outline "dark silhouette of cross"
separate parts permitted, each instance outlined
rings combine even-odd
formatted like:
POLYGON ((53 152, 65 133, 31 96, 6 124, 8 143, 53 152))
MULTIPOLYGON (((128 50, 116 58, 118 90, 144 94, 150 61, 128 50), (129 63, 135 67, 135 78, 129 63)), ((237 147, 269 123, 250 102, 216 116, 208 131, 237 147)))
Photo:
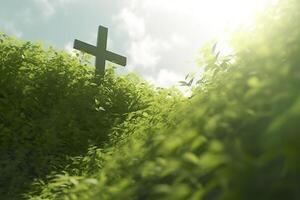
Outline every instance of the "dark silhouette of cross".
POLYGON ((99 25, 97 41, 97 46, 94 46, 81 41, 75 39, 74 44, 74 49, 76 49, 87 53, 95 56, 96 58, 95 64, 96 68, 96 73, 99 74, 104 74, 105 66, 105 61, 107 60, 111 62, 115 63, 119 65, 124 66, 126 65, 126 57, 116 54, 107 50, 106 51, 107 45, 107 40, 108 30, 106 27, 100 26, 99 25))

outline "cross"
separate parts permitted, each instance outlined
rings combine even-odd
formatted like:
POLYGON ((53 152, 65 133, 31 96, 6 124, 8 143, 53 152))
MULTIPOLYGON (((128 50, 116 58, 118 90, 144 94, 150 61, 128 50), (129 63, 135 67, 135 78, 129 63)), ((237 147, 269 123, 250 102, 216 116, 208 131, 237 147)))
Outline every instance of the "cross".
POLYGON ((106 51, 107 45, 107 41, 108 29, 105 27, 101 26, 100 25, 98 29, 97 46, 94 46, 81 41, 75 39, 74 44, 74 49, 75 49, 86 52, 87 53, 95 56, 96 58, 95 63, 96 69, 96 73, 104 75, 105 65, 105 61, 107 60, 114 63, 124 66, 126 65, 126 57, 116 54, 107 50, 106 51))

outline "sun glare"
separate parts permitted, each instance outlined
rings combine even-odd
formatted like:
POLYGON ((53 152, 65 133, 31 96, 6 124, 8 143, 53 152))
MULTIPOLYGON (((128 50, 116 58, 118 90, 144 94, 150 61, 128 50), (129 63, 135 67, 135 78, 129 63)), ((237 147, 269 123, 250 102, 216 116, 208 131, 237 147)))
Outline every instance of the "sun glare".
POLYGON ((217 38, 218 42, 217 48, 221 55, 230 55, 234 53, 232 49, 228 43, 228 36, 236 29, 240 27, 247 28, 251 27, 253 25, 255 15, 260 12, 264 12, 264 11, 268 6, 275 5, 279 0, 199 0, 190 8, 192 14, 194 18, 199 19, 204 19, 204 24, 207 28, 211 30, 211 37, 217 38))
POLYGON ((278 0, 199 0, 196 6, 193 10, 195 17, 207 17, 207 22, 216 28, 216 31, 224 31, 224 29, 234 29, 241 26, 246 27, 251 26, 254 15, 258 12, 262 12, 267 6, 271 4, 275 4, 278 0), (201 10, 196 10, 199 9, 201 10))
MULTIPOLYGON (((180 24, 180 28, 186 28, 193 31, 194 35, 190 37, 201 37, 206 40, 207 39, 227 40, 228 36, 238 28, 241 27, 248 28, 252 26, 254 21, 253 19, 257 13, 262 12, 271 5, 276 5, 279 0, 184 0, 186 1, 178 0, 144 0, 144 7, 148 9, 150 8, 155 11, 159 10, 163 10, 166 15, 171 16, 175 18, 174 23, 170 26, 179 26, 179 19, 185 24, 180 24)), ((231 52, 225 40, 225 44, 219 47, 224 46, 227 48, 222 48, 222 52, 226 53, 231 52)))

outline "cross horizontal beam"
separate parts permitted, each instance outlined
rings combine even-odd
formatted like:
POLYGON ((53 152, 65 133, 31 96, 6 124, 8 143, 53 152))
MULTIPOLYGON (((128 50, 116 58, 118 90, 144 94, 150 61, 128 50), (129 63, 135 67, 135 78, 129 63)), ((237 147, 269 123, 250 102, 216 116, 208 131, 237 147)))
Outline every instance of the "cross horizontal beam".
POLYGON ((118 55, 118 54, 108 51, 107 50, 105 56, 108 61, 115 63, 122 66, 126 66, 127 58, 123 56, 118 55))
POLYGON ((74 44, 74 48, 78 50, 83 51, 86 53, 93 55, 95 55, 97 51, 97 48, 94 46, 84 42, 80 41, 76 39, 75 38, 74 44))

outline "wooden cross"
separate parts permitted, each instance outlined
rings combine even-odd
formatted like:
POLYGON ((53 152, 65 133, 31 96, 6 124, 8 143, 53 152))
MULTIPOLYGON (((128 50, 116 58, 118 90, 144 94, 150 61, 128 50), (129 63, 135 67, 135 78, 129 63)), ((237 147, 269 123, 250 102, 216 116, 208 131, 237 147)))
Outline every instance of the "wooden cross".
POLYGON ((107 50, 106 51, 107 45, 107 40, 108 30, 106 27, 100 26, 99 25, 97 41, 97 46, 94 46, 81 41, 75 39, 74 44, 74 49, 76 49, 87 53, 95 56, 96 58, 95 64, 96 68, 96 73, 99 74, 103 75, 104 74, 105 66, 105 61, 107 60, 111 62, 115 63, 119 65, 124 66, 126 65, 126 57, 116 54, 107 50))

